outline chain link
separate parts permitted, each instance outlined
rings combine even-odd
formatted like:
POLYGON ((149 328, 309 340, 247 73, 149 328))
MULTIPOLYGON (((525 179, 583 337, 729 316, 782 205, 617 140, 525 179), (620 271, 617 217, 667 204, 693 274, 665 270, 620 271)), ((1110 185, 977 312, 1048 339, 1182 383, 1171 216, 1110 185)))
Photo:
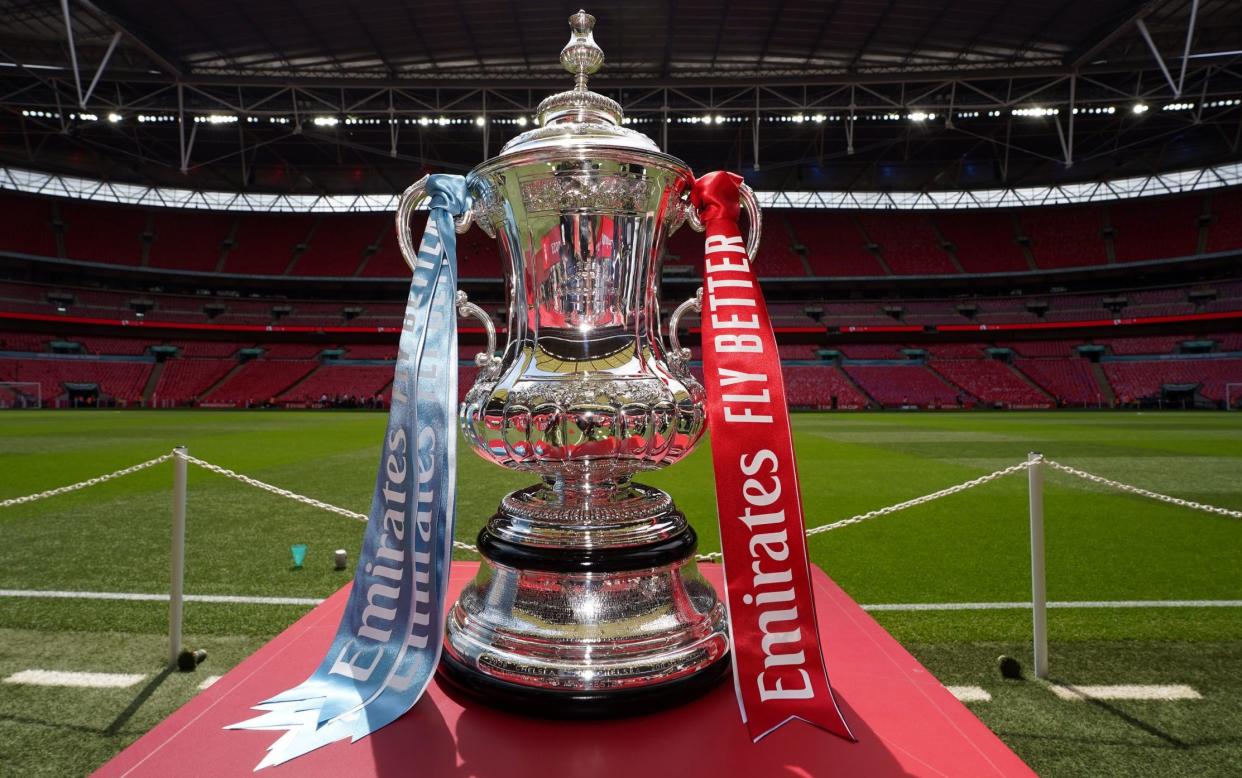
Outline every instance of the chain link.
POLYGON ((93 486, 158 465, 172 458, 174 454, 170 452, 150 460, 103 475, 72 484, 37 493, 9 499, 0 500, 0 508, 6 508, 76 491, 93 486))
MULTIPOLYGON (((1125 492, 1170 504, 1224 516, 1242 519, 1242 512, 1166 495, 1093 474, 1040 456, 1038 460, 1028 460, 923 496, 849 517, 832 523, 807 530, 808 537, 842 528, 918 506, 974 488, 1011 474, 1026 470, 1038 461, 1064 473, 1125 492)), ((6 508, 84 489, 155 466, 177 456, 206 470, 273 494, 316 508, 359 521, 368 522, 368 515, 350 510, 281 488, 175 450, 153 459, 97 477, 42 492, 0 501, 0 508, 6 508)), ((454 540, 453 545, 455 549, 478 554, 477 546, 454 540)), ((697 561, 716 561, 724 558, 721 552, 695 555, 697 561)))
MULTIPOLYGON (((952 495, 976 487, 1005 476, 1028 469, 1032 465, 1032 461, 1025 461, 938 491, 899 503, 852 516, 829 524, 811 528, 806 531, 807 537, 860 523, 866 520, 894 513, 952 495)), ((697 561, 714 561, 724 558, 721 552, 696 555, 697 561)))
POLYGON ((1073 476, 1116 489, 1166 503, 1179 506, 1225 516, 1242 519, 1242 511, 1229 509, 1183 499, 1159 493, 1103 477, 1066 465, 1050 460, 1042 460, 1050 467, 1073 476))
MULTIPOLYGON (((367 515, 353 511, 281 488, 200 459, 191 455, 174 452, 178 456, 182 456, 189 462, 209 471, 232 479, 267 492, 313 507, 362 522, 370 520, 367 515)), ((458 549, 478 553, 477 547, 455 540, 453 546, 458 549)))

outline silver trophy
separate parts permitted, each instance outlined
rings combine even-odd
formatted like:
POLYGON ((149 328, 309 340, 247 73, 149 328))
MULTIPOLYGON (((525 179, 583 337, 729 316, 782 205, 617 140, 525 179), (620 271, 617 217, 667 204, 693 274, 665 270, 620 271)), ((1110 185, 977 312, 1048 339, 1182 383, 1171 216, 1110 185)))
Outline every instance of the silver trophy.
MULTIPOLYGON (((728 669, 729 643, 724 605, 695 567, 696 534, 666 492, 630 481, 633 474, 674 464, 691 451, 705 430, 705 391, 688 370, 688 353, 677 344, 677 320, 698 303, 688 299, 669 318, 670 350, 662 342, 660 315, 661 260, 667 237, 685 222, 702 230, 687 194, 695 178, 684 162, 664 153, 647 136, 624 127, 620 105, 586 86, 605 58, 593 38, 594 17, 582 11, 570 16, 571 37, 559 60, 577 78, 574 88, 541 101, 535 128, 518 136, 466 178, 474 208, 457 222, 459 233, 474 223, 500 242, 508 270, 508 342, 497 356, 494 329, 488 315, 458 292, 459 314, 481 318, 488 332, 488 350, 476 358, 482 370, 460 408, 461 429, 474 451, 494 464, 540 476, 540 483, 508 494, 477 540, 484 564, 450 611, 440 671, 449 681, 498 705, 560 715, 610 715, 675 703, 714 684, 728 669)), ((759 241, 759 216, 751 192, 743 191, 751 221, 750 256, 759 241)), ((401 215, 407 217, 422 195, 417 185, 402 198, 401 215)))

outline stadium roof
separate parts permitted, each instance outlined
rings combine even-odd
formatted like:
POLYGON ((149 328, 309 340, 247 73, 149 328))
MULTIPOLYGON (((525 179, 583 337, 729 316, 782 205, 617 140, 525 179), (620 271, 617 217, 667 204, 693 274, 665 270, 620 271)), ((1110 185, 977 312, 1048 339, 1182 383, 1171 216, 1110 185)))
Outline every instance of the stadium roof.
MULTIPOLYGON (((755 186, 770 190, 918 190, 1038 185, 1131 176, 1238 160, 1242 109, 1242 5, 1233 0, 1048 0, 850 0, 790 2, 655 2, 640 0, 587 9, 598 17, 597 37, 609 60, 592 85, 622 102, 632 123, 700 171, 721 167, 744 170, 755 186)), ((222 0, 206 3, 184 0, 0 0, 0 162, 27 168, 149 185, 299 193, 389 193, 426 171, 467 171, 527 125, 540 98, 568 83, 556 57, 568 36, 566 19, 578 4, 506 1, 418 5, 392 0, 222 0)))

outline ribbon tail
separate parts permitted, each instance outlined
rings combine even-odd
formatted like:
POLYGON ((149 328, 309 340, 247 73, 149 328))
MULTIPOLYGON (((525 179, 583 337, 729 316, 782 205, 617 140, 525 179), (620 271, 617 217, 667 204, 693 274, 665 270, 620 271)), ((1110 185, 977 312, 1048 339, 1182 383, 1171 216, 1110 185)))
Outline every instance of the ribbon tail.
POLYGON ((741 176, 714 172, 696 181, 691 197, 706 228, 702 335, 705 379, 729 617, 735 686, 739 707, 752 739, 756 741, 796 719, 850 740, 855 740, 835 700, 821 649, 792 434, 774 331, 738 225, 741 176))
POLYGON ((417 253, 394 375, 389 415, 369 518, 351 592, 334 639, 320 666, 305 682, 254 706, 263 713, 225 728, 284 732, 255 769, 279 764, 338 740, 362 738, 400 717, 420 699, 435 671, 442 647, 444 603, 449 571, 455 510, 455 418, 457 359, 455 295, 456 261, 453 217, 469 206, 463 177, 430 176, 427 185, 433 211, 417 253))

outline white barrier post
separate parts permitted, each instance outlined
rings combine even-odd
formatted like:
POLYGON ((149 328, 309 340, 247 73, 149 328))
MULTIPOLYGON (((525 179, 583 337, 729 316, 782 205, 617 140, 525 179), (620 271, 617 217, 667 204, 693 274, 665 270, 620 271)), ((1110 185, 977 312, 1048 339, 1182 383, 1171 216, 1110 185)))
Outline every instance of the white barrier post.
POLYGON ((184 456, 188 453, 184 445, 174 448, 173 466, 172 517, 170 579, 170 646, 169 661, 170 667, 176 667, 181 650, 183 611, 186 505, 187 479, 187 462, 184 456))
POLYGON ((1030 527, 1033 636, 1033 655, 1035 676, 1040 679, 1048 678, 1047 615, 1043 496, 1043 465, 1042 454, 1031 451, 1028 455, 1028 476, 1030 527))

